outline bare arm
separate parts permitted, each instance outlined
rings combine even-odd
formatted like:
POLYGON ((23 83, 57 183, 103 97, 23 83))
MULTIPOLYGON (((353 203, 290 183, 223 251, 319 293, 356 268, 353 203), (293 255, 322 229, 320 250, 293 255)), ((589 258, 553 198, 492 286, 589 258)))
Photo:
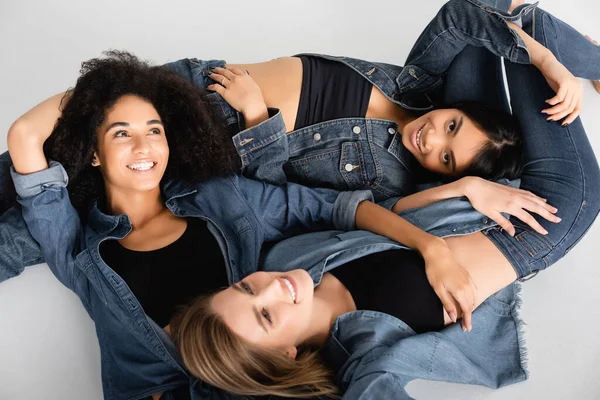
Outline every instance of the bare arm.
POLYGON ((556 92, 556 96, 545 101, 552 107, 541 111, 549 115, 548 120, 553 121, 557 121, 565 118, 562 124, 564 126, 572 122, 579 116, 582 107, 583 89, 583 84, 563 65, 557 60, 553 53, 535 40, 514 23, 507 22, 508 26, 522 38, 526 45, 529 52, 532 64, 537 67, 544 76, 550 87, 556 92))
POLYGON ((13 162, 15 170, 21 174, 28 174, 40 171, 49 168, 43 150, 43 145, 52 132, 61 113, 60 105, 65 93, 63 92, 47 99, 30 110, 23 115, 14 122, 9 130, 7 138, 9 152, 13 162))
POLYGON ((477 289, 468 271, 456 261, 445 241, 418 228, 391 211, 368 201, 362 201, 356 211, 355 221, 357 228, 367 230, 382 235, 416 250, 424 257, 427 276, 429 281, 442 303, 451 320, 456 321, 458 315, 462 314, 463 320, 463 330, 471 330, 471 316, 476 300, 477 289))
POLYGON ((465 192, 464 187, 466 182, 465 177, 454 182, 418 192, 402 198, 396 202, 392 209, 393 213, 399 213, 408 209, 424 207, 433 203, 451 198, 464 196, 465 192))

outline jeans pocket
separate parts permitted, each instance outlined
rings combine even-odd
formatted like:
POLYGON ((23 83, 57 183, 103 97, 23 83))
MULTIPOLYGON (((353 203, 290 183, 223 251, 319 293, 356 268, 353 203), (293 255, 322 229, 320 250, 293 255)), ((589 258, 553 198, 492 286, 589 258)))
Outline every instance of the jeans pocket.
POLYGON ((538 233, 527 228, 521 227, 515 224, 515 234, 514 238, 527 253, 532 257, 536 257, 540 252, 545 256, 553 247, 552 243, 546 238, 542 235, 538 233))

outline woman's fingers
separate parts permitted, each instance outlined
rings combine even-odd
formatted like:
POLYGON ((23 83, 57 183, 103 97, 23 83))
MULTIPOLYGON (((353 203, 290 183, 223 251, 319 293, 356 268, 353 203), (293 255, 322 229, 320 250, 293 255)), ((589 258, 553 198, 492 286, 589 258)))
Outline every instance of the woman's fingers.
POLYGON ((207 90, 213 91, 218 93, 222 96, 223 96, 225 89, 224 87, 219 84, 215 84, 207 86, 207 90))
POLYGON ((565 126, 570 124, 575 121, 580 114, 581 112, 581 107, 579 104, 575 109, 563 123, 562 125, 565 126))
POLYGON ((522 221, 527 224, 537 232, 543 235, 545 235, 549 233, 537 222, 533 216, 526 211, 522 209, 521 209, 512 214, 513 215, 518 218, 522 221))
POLYGON ((453 322, 457 322, 457 309, 455 304, 450 295, 442 284, 440 284, 439 287, 434 287, 434 290, 441 301, 444 308, 453 322))
MULTIPOLYGON (((547 103, 551 105, 554 106, 563 101, 566 95, 567 91, 566 87, 562 86, 559 89, 559 90, 555 96, 553 98, 546 100, 546 104, 547 103)), ((547 111, 548 110, 544 110, 543 112, 547 111)))
POLYGON ((534 212, 547 220, 554 223, 558 223, 561 222, 561 218, 555 215, 551 212, 545 207, 541 206, 535 202, 531 202, 530 205, 523 207, 532 212, 534 212))
POLYGON ((243 75, 247 75, 247 71, 242 70, 238 68, 230 67, 227 64, 226 69, 232 72, 233 74, 241 76, 243 75))
POLYGON ((500 227, 506 231, 513 237, 515 233, 515 229, 511 222, 501 214, 499 213, 493 213, 495 214, 488 216, 497 223, 500 227))
POLYGON ((213 73, 216 73, 221 75, 230 80, 233 80, 235 76, 235 74, 229 70, 225 68, 224 68, 217 67, 213 69, 213 73))

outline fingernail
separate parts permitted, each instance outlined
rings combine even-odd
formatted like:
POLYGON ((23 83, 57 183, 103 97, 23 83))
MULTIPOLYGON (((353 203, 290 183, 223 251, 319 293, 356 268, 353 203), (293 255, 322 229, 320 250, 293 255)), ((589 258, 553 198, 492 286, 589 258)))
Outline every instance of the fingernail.
POLYGON ((557 217, 556 220, 557 222, 561 222, 563 220, 559 217, 557 217))
POLYGON ((456 313, 454 312, 450 312, 449 315, 450 319, 455 323, 456 323, 456 313))
POLYGON ((467 330, 467 329, 464 325, 462 328, 463 332, 466 332, 467 330))
POLYGON ((548 231, 547 230, 543 230, 543 234, 546 235, 548 234, 548 231))

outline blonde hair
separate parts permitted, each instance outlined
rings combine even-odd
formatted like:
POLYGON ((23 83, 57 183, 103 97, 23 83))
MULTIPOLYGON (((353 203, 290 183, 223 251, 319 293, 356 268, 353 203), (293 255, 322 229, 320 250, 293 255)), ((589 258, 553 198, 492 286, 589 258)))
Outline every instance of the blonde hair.
POLYGON ((214 312, 210 306, 212 296, 202 296, 180 311, 171 322, 171 335, 181 354, 185 365, 191 374, 205 382, 231 393, 250 396, 273 395, 301 398, 321 396, 337 397, 338 390, 332 379, 332 373, 321 361, 317 351, 308 349, 300 349, 295 360, 280 351, 261 348, 244 341, 227 326, 222 317, 214 312))

